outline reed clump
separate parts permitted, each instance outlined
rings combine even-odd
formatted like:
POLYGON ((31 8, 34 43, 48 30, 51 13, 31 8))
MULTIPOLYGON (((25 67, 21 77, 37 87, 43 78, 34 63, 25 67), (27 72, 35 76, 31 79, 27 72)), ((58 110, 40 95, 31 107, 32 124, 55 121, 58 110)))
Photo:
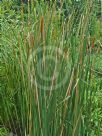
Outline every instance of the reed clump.
MULTIPOLYGON (((63 14, 60 14, 55 5, 51 7, 43 2, 39 6, 39 2, 33 5, 33 0, 28 5, 28 13, 24 13, 24 9, 21 5, 21 13, 15 13, 15 18, 11 20, 13 20, 13 24, 9 23, 6 17, 1 19, 1 25, 2 27, 1 32, 2 34, 1 39, 2 51, 1 55, 2 65, 2 74, 1 78, 2 84, 2 91, 0 93, 2 103, 1 107, 2 111, 0 117, 1 124, 9 133, 10 131, 17 135, 24 136, 81 136, 88 135, 89 131, 88 124, 90 117, 89 109, 90 109, 89 101, 88 99, 92 92, 90 85, 91 79, 91 69, 93 65, 89 55, 86 54, 87 40, 89 36, 90 32, 88 28, 90 20, 92 13, 92 8, 93 0, 88 0, 84 1, 82 5, 80 1, 82 7, 78 11, 72 7, 71 13, 68 16, 67 20, 64 19, 63 14), (85 34, 86 38, 83 38, 85 34), (79 18, 77 21, 77 17, 79 18)), ((63 8, 61 8, 61 9, 63 13, 63 8)))

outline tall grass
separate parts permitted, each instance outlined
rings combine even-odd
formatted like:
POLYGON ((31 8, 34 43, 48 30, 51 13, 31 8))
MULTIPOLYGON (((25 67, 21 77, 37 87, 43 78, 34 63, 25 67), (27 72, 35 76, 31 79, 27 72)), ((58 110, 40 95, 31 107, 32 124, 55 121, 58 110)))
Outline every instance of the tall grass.
MULTIPOLYGON (((80 10, 75 9, 73 6, 67 20, 64 19, 63 14, 63 7, 60 11, 56 10, 55 3, 51 8, 46 4, 42 2, 40 6, 36 1, 36 4, 32 2, 31 6, 28 1, 28 12, 25 17, 24 10, 24 5, 21 6, 21 13, 16 14, 16 16, 11 20, 4 16, 2 16, 1 21, 1 64, 1 78, 2 84, 0 93, 1 101, 1 109, 2 111, 0 115, 1 126, 5 128, 8 132, 12 132, 15 134, 23 136, 83 136, 89 134, 87 115, 90 119, 90 115, 89 108, 90 110, 89 98, 89 94, 91 95, 90 85, 91 79, 91 72, 92 62, 89 55, 86 54, 86 48, 89 38, 89 20, 91 16, 92 10, 92 1, 85 0, 81 6, 82 6, 80 10)), ((2 15, 4 10, 2 7, 2 15)))

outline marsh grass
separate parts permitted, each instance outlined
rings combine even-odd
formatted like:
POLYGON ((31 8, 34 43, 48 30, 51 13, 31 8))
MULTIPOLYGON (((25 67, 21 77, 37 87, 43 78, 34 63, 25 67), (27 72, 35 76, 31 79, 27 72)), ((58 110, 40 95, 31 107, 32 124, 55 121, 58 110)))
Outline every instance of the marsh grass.
POLYGON ((82 8, 79 19, 76 26, 75 21, 78 13, 73 7, 66 22, 62 16, 64 16, 58 12, 54 4, 51 8, 43 2, 40 6, 37 2, 35 6, 32 0, 32 4, 28 3, 28 8, 27 19, 25 22, 24 13, 24 5, 21 6, 21 11, 20 15, 16 14, 14 19, 10 22, 5 16, 1 18, 1 61, 1 78, 2 84, 0 93, 1 101, 1 109, 2 111, 0 117, 1 125, 6 128, 8 132, 12 132, 17 135, 26 136, 81 136, 88 135, 89 131, 88 124, 88 117, 90 120, 90 111, 89 113, 90 105, 90 101, 92 90, 90 89, 91 75, 92 62, 89 55, 86 54, 87 40, 89 36, 89 28, 88 30, 89 19, 91 15, 92 0, 83 2, 82 8), (18 16, 21 18, 18 20, 18 16))

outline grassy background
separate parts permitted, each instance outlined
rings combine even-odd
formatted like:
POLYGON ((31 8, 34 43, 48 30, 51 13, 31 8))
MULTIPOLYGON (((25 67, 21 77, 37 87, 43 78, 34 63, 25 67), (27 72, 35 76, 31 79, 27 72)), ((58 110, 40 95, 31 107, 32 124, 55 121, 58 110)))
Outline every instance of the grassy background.
POLYGON ((0 36, 1 56, 0 76, 1 80, 0 95, 1 104, 0 102, 0 136, 7 136, 11 132, 16 135, 26 136, 83 136, 88 135, 97 136, 101 135, 101 106, 102 102, 101 97, 102 85, 101 87, 102 77, 100 74, 102 70, 101 57, 101 38, 100 21, 96 17, 96 10, 94 6, 94 1, 90 0, 82 1, 76 4, 70 1, 66 4, 67 8, 63 4, 56 10, 56 4, 50 5, 46 3, 42 2, 40 4, 36 2, 28 3, 28 5, 20 4, 22 5, 17 7, 17 4, 12 1, 8 2, 4 0, 0 4, 1 19, 0 20, 1 29, 0 36), (91 45, 95 37, 95 46, 94 50, 90 47, 87 52, 87 45, 91 45), (68 15, 66 16, 66 11, 68 15))

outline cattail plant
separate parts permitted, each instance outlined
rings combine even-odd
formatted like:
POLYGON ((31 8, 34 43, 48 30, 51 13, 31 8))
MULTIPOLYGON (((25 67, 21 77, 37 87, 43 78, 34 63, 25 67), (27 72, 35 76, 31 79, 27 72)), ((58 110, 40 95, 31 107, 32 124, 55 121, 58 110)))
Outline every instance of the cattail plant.
MULTIPOLYGON (((81 9, 77 13, 72 4, 72 9, 66 21, 62 16, 64 15, 57 13, 60 11, 56 10, 55 4, 51 7, 43 2, 39 4, 37 1, 34 7, 33 0, 31 0, 31 4, 28 0, 28 17, 27 22, 24 18, 23 4, 22 3, 20 15, 15 14, 15 19, 13 19, 13 24, 8 23, 6 17, 1 19, 1 25, 2 27, 1 32, 2 34, 1 39, 2 51, 1 55, 2 65, 2 90, 4 90, 0 92, 1 101, 2 101, 0 118, 1 124, 8 132, 12 132, 16 135, 25 136, 83 136, 89 134, 88 124, 90 116, 89 109, 90 109, 89 100, 89 96, 92 90, 90 89, 91 75, 92 62, 90 58, 90 55, 86 55, 87 41, 89 35, 89 31, 88 26, 92 11, 93 0, 80 1, 81 9), (17 16, 21 16, 21 20, 17 24, 17 16), (75 21, 77 18, 79 14, 79 20, 75 21), (86 35, 86 38, 83 36, 86 35)), ((91 42, 93 49, 94 41, 94 37, 91 42)))

